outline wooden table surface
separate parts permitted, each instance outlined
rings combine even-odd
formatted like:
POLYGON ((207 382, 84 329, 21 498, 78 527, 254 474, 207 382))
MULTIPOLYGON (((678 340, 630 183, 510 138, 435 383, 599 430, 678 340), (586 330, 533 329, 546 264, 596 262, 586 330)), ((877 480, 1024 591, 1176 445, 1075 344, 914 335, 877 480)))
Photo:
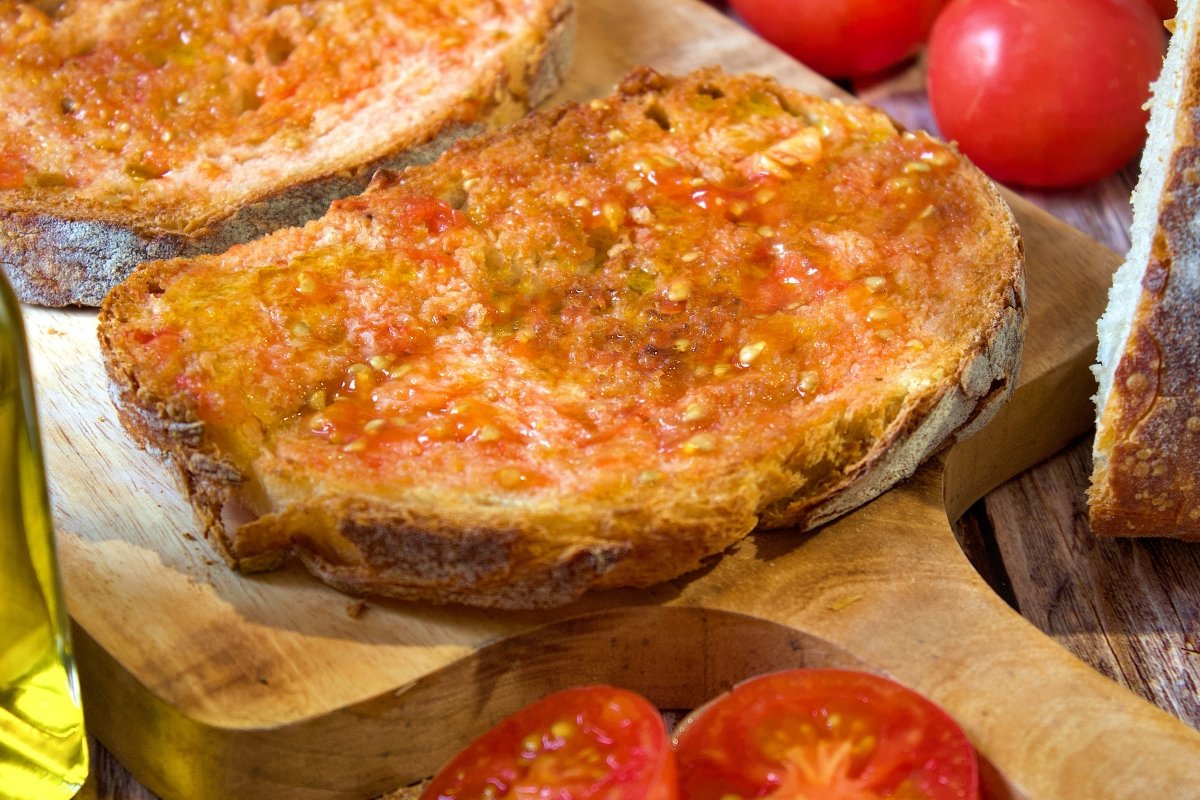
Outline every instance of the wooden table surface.
MULTIPOLYGON (((1001 596, 1031 622, 1098 671, 1200 730, 1200 545, 1164 540, 1112 540, 1095 538, 1087 527, 1085 492, 1091 467, 1091 437, 1082 438, 1054 457, 996 489, 967 512, 955 530, 973 564, 1001 596)), ((1136 162, 1102 182, 1067 191, 1032 191, 1014 187, 1020 194, 1121 254, 1127 249, 1130 218, 1129 196, 1138 175, 1136 162)), ((923 72, 919 62, 907 65, 886 76, 849 87, 862 99, 882 107, 905 126, 936 131, 923 91, 923 72)), ((154 800, 94 739, 93 772, 80 797, 110 800, 154 800)))
MULTIPOLYGON (((1088 525, 1085 494, 1091 470, 1091 435, 998 488, 969 510, 955 529, 972 563, 1002 597, 1032 623, 1097 670, 1191 725, 1200 729, 1200 545, 1168 540, 1104 539, 1093 536, 1088 525)), ((1070 191, 1017 190, 1021 195, 1121 254, 1129 247, 1130 195, 1139 174, 1136 161, 1106 180, 1070 191)), ((867 86, 854 87, 858 96, 885 109, 905 126, 936 131, 923 88, 922 65, 915 64, 901 73, 867 86)))

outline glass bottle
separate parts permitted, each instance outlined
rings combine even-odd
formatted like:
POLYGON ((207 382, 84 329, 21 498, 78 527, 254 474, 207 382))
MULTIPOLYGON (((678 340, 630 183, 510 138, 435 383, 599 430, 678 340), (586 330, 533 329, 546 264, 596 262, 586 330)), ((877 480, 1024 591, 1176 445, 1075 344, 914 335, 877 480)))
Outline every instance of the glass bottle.
POLYGON ((73 797, 82 785, 88 771, 88 754, 76 674, 60 582, 26 346, 19 306, 4 275, 0 270, 0 796, 8 800, 55 800, 73 797))

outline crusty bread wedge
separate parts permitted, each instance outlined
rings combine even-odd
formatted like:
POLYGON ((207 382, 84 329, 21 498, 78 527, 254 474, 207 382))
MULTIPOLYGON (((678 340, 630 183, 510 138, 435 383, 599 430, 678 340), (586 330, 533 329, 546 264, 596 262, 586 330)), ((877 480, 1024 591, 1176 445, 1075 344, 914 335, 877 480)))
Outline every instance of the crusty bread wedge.
POLYGON ((1131 247, 1113 282, 1106 311, 1099 323, 1097 422, 1093 453, 1094 464, 1088 500, 1091 529, 1100 535, 1174 537, 1200 541, 1200 118, 1200 1, 1181 0, 1163 71, 1155 85, 1148 137, 1135 194, 1131 247))
POLYGON ((98 333, 122 421, 139 443, 162 451, 173 464, 210 538, 230 564, 246 570, 268 569, 293 552, 324 580, 349 592, 510 608, 564 604, 591 587, 646 586, 687 572, 759 526, 812 528, 862 503, 909 474, 935 448, 986 419, 1013 387, 1024 323, 1023 263, 1018 231, 993 185, 951 148, 922 133, 902 133, 882 112, 804 95, 764 78, 707 71, 672 79, 644 69, 633 72, 610 98, 538 114, 498 134, 458 143, 433 165, 379 175, 365 194, 336 202, 321 220, 212 256, 147 264, 107 297, 98 333))
POLYGON ((572 0, 399 0, 176 2, 153 0, 63 0, 0 5, 0 242, 0 262, 22 301, 46 305, 95 304, 140 261, 224 250, 230 245, 321 216, 332 199, 360 192, 377 169, 430 161, 454 138, 516 120, 558 84, 571 50, 572 0))

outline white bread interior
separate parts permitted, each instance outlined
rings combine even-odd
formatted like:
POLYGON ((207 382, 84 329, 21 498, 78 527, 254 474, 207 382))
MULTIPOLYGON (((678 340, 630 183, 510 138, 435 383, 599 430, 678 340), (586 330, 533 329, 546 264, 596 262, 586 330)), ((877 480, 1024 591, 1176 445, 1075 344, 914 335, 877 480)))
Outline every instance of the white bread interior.
POLYGON ((1200 1, 1182 0, 1161 75, 1154 85, 1148 136, 1141 164, 1141 174, 1133 199, 1134 212, 1130 251, 1113 279, 1108 308, 1098 324, 1098 362, 1094 369, 1099 386, 1096 396, 1097 426, 1093 449, 1093 473, 1087 500, 1092 532, 1107 536, 1148 536, 1200 540, 1200 332, 1195 314, 1200 303, 1200 152, 1200 64, 1196 50, 1200 29, 1200 1))

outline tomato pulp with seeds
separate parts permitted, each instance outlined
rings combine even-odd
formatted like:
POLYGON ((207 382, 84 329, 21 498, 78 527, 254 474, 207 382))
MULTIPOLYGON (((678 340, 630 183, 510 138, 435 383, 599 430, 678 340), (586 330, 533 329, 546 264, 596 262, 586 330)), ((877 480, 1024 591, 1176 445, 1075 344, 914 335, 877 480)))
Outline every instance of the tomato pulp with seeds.
MULTIPOLYGON (((231 168, 231 155, 270 140, 275 152, 299 154, 320 138, 328 126, 328 111, 377 90, 388 73, 377 66, 383 51, 396 60, 429 61, 445 72, 463 68, 492 34, 491 27, 470 24, 472 16, 510 13, 508 8, 424 0, 405 0, 403 14, 380 13, 379 3, 365 1, 258 4, 245 1, 151 2, 144 0, 124 4, 118 21, 105 0, 83 0, 69 3, 6 3, 0 13, 0 88, 9 108, 0 124, 0 154, 20 154, 23 159, 6 158, 0 170, 0 190, 69 186, 109 204, 135 205, 143 194, 163 190, 161 179, 185 166, 197 169, 200 179, 215 179, 231 168)), ((469 115, 472 103, 464 100, 463 113, 469 115)))
MULTIPOLYGON (((147 362, 140 380, 171 376, 163 396, 183 395, 214 441, 251 475, 325 474, 367 491, 429 485, 493 493, 544 491, 583 497, 637 492, 678 475, 721 475, 853 418, 889 419, 899 393, 944 379, 959 363, 946 344, 962 342, 982 325, 975 290, 991 267, 960 256, 980 234, 977 177, 949 147, 924 134, 901 132, 882 114, 860 106, 784 93, 759 79, 724 79, 726 90, 702 80, 683 82, 645 109, 635 101, 600 100, 517 135, 462 142, 433 166, 382 177, 368 193, 335 203, 321 223, 265 240, 249 262, 208 257, 186 263, 127 330, 130 358, 147 362)), ((830 472, 814 451, 813 474, 830 472)))
POLYGON ((526 798, 551 798, 555 800, 674 800, 677 796, 674 758, 660 714, 648 701, 631 691, 605 686, 588 686, 558 692, 526 706, 476 739, 448 763, 423 791, 422 800, 494 800, 526 798))
MULTIPOLYGON (((538 265, 557 262, 555 272, 530 275, 530 264, 490 258, 486 243, 473 287, 487 311, 478 321, 486 341, 458 345, 549 376, 579 378, 602 397, 574 409, 521 390, 518 395, 484 364, 474 370, 490 379, 447 382, 438 368, 437 342, 373 352, 317 397, 308 429, 368 463, 389 463, 395 453, 423 454, 452 445, 465 447, 484 460, 520 462, 494 476, 510 487, 543 485, 537 465, 549 435, 558 433, 572 447, 601 446, 631 432, 660 454, 690 456, 710 452, 721 445, 723 420, 734 412, 748 383, 758 399, 783 407, 799 392, 834 391, 839 383, 832 365, 857 347, 861 362, 889 353, 921 350, 924 334, 892 298, 911 277, 894 277, 884 259, 861 268, 850 263, 876 247, 865 232, 839 230, 836 218, 860 191, 878 192, 879 223, 925 246, 939 226, 931 196, 920 191, 924 182, 955 166, 956 156, 925 136, 893 137, 888 145, 896 174, 884 177, 824 170, 824 175, 801 179, 805 158, 835 163, 840 154, 822 151, 820 135, 805 130, 783 140, 789 144, 746 164, 742 173, 714 181, 665 154, 629 152, 599 190, 546 198, 533 219, 553 219, 557 229, 539 232, 550 242, 538 265), (789 218, 799 195, 820 217, 812 223, 789 218), (649 259, 630 253, 632 242, 650 251, 649 259), (626 389, 614 403, 602 396, 619 387, 626 389), (612 381, 604 386, 584 373, 602 373, 612 381), (826 191, 842 196, 831 200, 815 196, 826 191), (639 391, 649 402, 630 402, 639 391), (855 185, 864 178, 878 186, 855 185)), ((463 244, 509 226, 510 210, 473 185, 465 211, 396 194, 397 247, 412 270, 459 270, 463 244)), ((527 202, 517 177, 505 182, 505 193, 527 202)))
POLYGON ((684 800, 728 800, 759 797, 802 798, 809 800, 867 800, 874 797, 902 800, 979 800, 976 754, 962 730, 944 711, 924 697, 888 679, 866 673, 838 670, 813 669, 781 672, 749 680, 690 716, 674 734, 684 800))

